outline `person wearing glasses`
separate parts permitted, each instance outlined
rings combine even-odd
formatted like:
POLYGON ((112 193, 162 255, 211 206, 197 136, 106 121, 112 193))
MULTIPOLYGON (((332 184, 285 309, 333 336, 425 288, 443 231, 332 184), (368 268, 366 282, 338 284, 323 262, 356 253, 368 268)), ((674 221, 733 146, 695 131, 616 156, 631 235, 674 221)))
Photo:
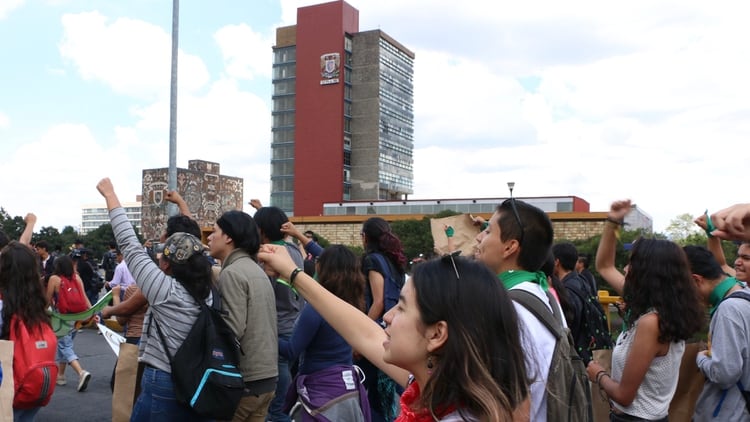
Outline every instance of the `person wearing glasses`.
POLYGON ((401 290, 398 304, 383 315, 385 328, 356 308, 330 292, 296 266, 282 246, 268 244, 262 246, 257 258, 267 267, 272 267, 356 350, 406 389, 400 399, 400 412, 396 422, 437 421, 529 421, 528 383, 518 327, 519 321, 508 294, 484 265, 451 255, 419 264, 401 290))
POLYGON ((704 321, 704 308, 691 275, 686 253, 676 244, 667 240, 641 238, 634 242, 624 274, 615 267, 615 256, 617 236, 625 217, 632 207, 630 200, 619 200, 611 205, 596 255, 596 269, 601 275, 625 301, 624 329, 618 337, 612 352, 611 374, 597 362, 592 360, 587 367, 589 378, 611 401, 610 421, 650 420, 667 422, 669 405, 676 391, 681 361, 685 348, 685 341, 702 328, 704 321))
MULTIPOLYGON (((559 303, 547 293, 549 288, 546 274, 541 269, 548 257, 553 240, 553 230, 551 222, 545 212, 534 206, 519 200, 509 199, 498 206, 485 229, 477 235, 477 245, 475 257, 490 268, 507 290, 520 289, 532 294, 553 312, 552 306, 560 308, 559 303)), ((521 331, 527 358, 526 369, 533 379, 530 387, 531 421, 547 421, 547 403, 545 393, 548 374, 556 342, 555 336, 531 312, 518 302, 512 301, 520 321, 521 331)))

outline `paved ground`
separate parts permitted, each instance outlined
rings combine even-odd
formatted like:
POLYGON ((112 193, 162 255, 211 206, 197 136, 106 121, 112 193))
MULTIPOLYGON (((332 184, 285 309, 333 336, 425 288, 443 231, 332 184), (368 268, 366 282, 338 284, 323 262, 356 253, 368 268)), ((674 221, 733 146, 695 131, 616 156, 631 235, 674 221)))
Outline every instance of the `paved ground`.
POLYGON ((82 366, 91 373, 92 377, 85 392, 76 392, 78 381, 76 373, 69 366, 66 370, 67 386, 56 386, 55 392, 48 406, 41 409, 36 418, 36 422, 83 421, 89 422, 100 421, 111 421, 111 405, 112 395, 110 387, 110 379, 115 363, 115 355, 97 329, 85 329, 78 332, 74 342, 74 349, 79 357, 82 366))

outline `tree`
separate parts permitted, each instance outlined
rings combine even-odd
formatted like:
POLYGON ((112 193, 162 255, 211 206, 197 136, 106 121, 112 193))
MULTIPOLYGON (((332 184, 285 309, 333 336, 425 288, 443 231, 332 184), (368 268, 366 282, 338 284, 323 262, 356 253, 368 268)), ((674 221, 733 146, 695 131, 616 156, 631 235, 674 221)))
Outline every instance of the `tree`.
POLYGON ((25 227, 25 223, 23 218, 19 216, 11 217, 4 208, 0 207, 0 227, 7 235, 10 239, 17 240, 19 239, 25 227))
POLYGON ((111 224, 107 223, 101 225, 96 229, 88 233, 84 238, 86 248, 90 250, 93 258, 100 260, 105 252, 109 250, 109 243, 115 241, 113 230, 111 224))
POLYGON ((43 240, 48 243, 49 247, 49 253, 61 247, 62 245, 62 239, 61 234, 56 228, 49 226, 45 226, 40 229, 38 233, 36 233, 31 237, 34 242, 42 241, 43 240))
POLYGON ((689 237, 694 234, 700 233, 701 231, 700 227, 695 224, 693 215, 688 213, 684 213, 672 219, 666 229, 666 234, 669 239, 679 244, 689 237))

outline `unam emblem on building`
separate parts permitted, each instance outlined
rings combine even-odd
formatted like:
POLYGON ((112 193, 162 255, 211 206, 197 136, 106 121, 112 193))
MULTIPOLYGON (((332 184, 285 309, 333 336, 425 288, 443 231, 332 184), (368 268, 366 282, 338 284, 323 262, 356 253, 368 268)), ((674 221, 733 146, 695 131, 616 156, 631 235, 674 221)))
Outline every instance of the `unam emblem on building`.
POLYGON ((340 53, 328 53, 321 55, 320 63, 322 79, 320 83, 321 85, 334 84, 339 82, 340 68, 340 53))

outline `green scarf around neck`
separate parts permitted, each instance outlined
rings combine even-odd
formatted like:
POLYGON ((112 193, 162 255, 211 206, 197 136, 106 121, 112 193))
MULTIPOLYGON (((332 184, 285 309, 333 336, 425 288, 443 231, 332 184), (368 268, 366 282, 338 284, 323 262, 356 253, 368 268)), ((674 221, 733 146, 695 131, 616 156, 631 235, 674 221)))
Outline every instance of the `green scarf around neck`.
POLYGON ((713 314, 719 304, 730 290, 735 286, 742 284, 734 277, 728 277, 714 287, 709 297, 709 302, 710 304, 709 309, 710 315, 714 315, 713 314))
POLYGON ((547 276, 543 271, 532 272, 521 270, 509 270, 502 273, 498 276, 505 288, 509 290, 522 282, 532 282, 540 285, 545 292, 548 291, 549 287, 547 281, 547 276))

